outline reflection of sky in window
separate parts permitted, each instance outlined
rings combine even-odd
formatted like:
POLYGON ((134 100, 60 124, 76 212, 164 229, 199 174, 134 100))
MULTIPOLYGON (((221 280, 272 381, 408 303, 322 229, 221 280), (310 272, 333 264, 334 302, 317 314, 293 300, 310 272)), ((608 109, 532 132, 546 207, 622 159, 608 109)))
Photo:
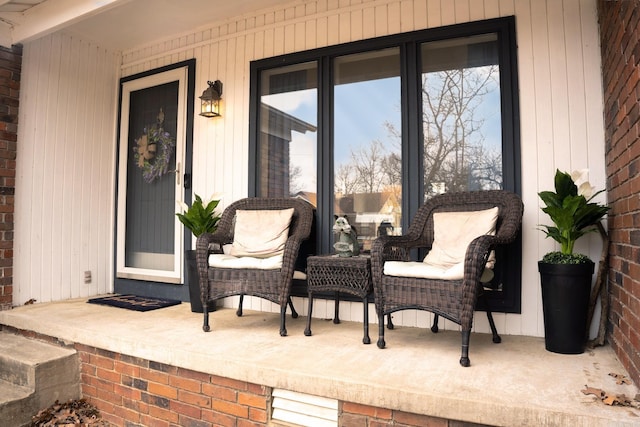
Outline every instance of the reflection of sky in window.
MULTIPOLYGON (((293 131, 290 147, 290 160, 292 165, 300 168, 301 174, 298 178, 298 183, 301 190, 312 192, 316 192, 317 172, 316 150, 317 144, 317 132, 311 132, 301 133, 293 131)), ((280 110, 288 114, 315 126, 317 126, 317 89, 307 89, 309 90, 295 91, 269 95, 263 95, 261 99, 263 103, 280 110)))
MULTIPOLYGON (((390 135, 384 124, 389 121, 399 133, 401 129, 400 94, 400 77, 393 77, 334 86, 335 103, 334 108, 335 168, 350 161, 351 153, 367 147, 372 141, 377 140, 383 143, 389 152, 399 150, 399 141, 390 135)), ((302 188, 306 191, 315 192, 317 179, 317 132, 308 132, 304 134, 292 132, 293 139, 290 146, 290 153, 292 164, 300 167, 302 174, 299 179, 302 188)), ((317 89, 302 90, 262 96, 262 102, 317 127, 317 89)), ((485 120, 481 132, 484 139, 483 146, 500 153, 502 144, 500 104, 499 76, 496 74, 491 90, 482 98, 482 105, 476 109, 477 118, 485 120)), ((478 72, 486 72, 490 67, 477 67, 478 72)), ((436 73, 429 73, 431 78, 436 73)))
MULTIPOLYGON (((480 132, 484 138, 483 145, 489 149, 496 152, 501 153, 502 149, 501 114, 500 94, 499 83, 499 71, 493 67, 494 73, 489 84, 488 91, 482 98, 481 105, 476 111, 480 118, 485 120, 480 132)), ((476 72, 483 74, 489 73, 492 67, 486 66, 484 67, 477 67, 473 69, 476 72)))
POLYGON ((400 107, 400 77, 394 77, 335 86, 334 125, 334 157, 336 170, 340 165, 350 161, 350 155, 352 151, 357 152, 360 148, 367 147, 372 141, 377 140, 383 143, 388 151, 399 150, 399 144, 393 146, 391 142, 400 143, 393 140, 384 124, 389 121, 399 133, 400 129, 401 116, 400 107))

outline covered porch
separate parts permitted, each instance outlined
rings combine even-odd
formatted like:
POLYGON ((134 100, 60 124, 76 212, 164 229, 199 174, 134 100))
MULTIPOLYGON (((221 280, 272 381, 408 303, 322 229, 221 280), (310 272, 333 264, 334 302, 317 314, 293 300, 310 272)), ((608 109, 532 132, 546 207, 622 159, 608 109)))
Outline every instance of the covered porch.
MULTIPOLYGON (((265 422, 250 425, 278 425, 270 418, 273 389, 292 391, 337 400, 340 426, 363 426, 384 424, 453 426, 486 425, 513 426, 637 426, 640 410, 631 407, 608 406, 594 396, 581 393, 587 385, 612 394, 623 394, 633 399, 638 391, 634 385, 618 385, 610 373, 627 375, 609 346, 589 349, 582 355, 561 355, 545 351, 543 338, 505 335, 501 344, 492 343, 490 334, 472 333, 470 350, 471 368, 459 366, 460 336, 455 330, 434 334, 427 328, 398 327, 387 333, 387 349, 376 348, 377 324, 371 327, 372 345, 362 345, 362 323, 343 321, 339 326, 326 319, 313 319, 311 337, 304 336, 306 300, 299 298, 293 299, 301 317, 294 319, 287 315, 288 337, 278 335, 278 314, 246 310, 243 318, 238 318, 232 308, 223 308, 211 314, 212 332, 202 333, 202 315, 191 311, 188 303, 144 313, 86 303, 86 298, 28 305, 0 312, 0 324, 3 331, 14 332, 75 347, 80 353, 83 392, 102 411, 105 418, 120 425, 141 422, 128 416, 144 416, 145 410, 131 411, 136 383, 128 387, 120 383, 117 366, 126 362, 133 363, 147 373, 129 374, 145 384, 143 392, 147 417, 154 405, 165 406, 166 417, 179 417, 186 411, 191 419, 207 420, 213 410, 223 410, 224 393, 206 396, 213 378, 221 379, 230 391, 242 383, 262 390, 267 406, 257 410, 267 418, 265 422), (200 396, 201 407, 193 401, 185 402, 186 388, 190 396, 200 396)), ((170 422, 156 412, 158 426, 170 422)), ((237 425, 242 417, 236 412, 237 425)))

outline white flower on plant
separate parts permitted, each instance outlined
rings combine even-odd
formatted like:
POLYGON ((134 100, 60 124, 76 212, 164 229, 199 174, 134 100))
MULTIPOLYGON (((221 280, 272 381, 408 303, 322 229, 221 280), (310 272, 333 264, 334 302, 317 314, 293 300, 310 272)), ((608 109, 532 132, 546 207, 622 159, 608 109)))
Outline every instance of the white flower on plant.
POLYGON ((222 199, 223 195, 223 193, 219 192, 215 192, 217 193, 213 193, 204 203, 205 206, 209 204, 212 201, 219 201, 222 199))
POLYGON ((595 187, 591 185, 588 179, 588 169, 579 169, 581 170, 576 170, 571 173, 571 178, 575 184, 578 188, 578 195, 584 196, 588 200, 591 198, 595 191, 595 187))
POLYGON ((182 211, 180 212, 185 212, 189 210, 189 206, 183 201, 176 201, 176 203, 180 209, 182 211))

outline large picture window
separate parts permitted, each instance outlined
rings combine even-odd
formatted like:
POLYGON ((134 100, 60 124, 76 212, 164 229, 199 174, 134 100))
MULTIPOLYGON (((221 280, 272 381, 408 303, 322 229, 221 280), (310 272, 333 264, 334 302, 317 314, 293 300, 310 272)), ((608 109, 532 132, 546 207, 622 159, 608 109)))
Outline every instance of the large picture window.
MULTIPOLYGON (((316 206, 316 226, 315 253, 333 253, 331 228, 335 215, 345 215, 357 231, 361 250, 367 254, 373 240, 383 233, 401 235, 420 205, 435 194, 471 190, 505 189, 520 193, 520 163, 515 32, 515 19, 509 17, 389 36, 255 61, 251 65, 250 170, 255 172, 250 178, 249 195, 304 198, 316 206)), ((520 312, 520 245, 520 240, 501 255, 490 298, 492 309, 510 312, 520 312)))

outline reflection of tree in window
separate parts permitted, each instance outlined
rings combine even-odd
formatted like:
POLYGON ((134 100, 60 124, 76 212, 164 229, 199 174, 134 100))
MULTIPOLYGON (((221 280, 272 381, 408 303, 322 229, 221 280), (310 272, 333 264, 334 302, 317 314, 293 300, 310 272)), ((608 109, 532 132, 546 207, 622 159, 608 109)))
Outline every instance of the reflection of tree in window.
POLYGON ((486 138, 484 134, 487 117, 487 111, 483 109, 487 97, 498 90, 498 66, 490 66, 477 69, 469 68, 442 71, 423 75, 423 117, 424 139, 424 180, 427 193, 434 188, 431 184, 445 183, 447 191, 477 190, 500 187, 502 165, 501 152, 485 142, 486 138))
POLYGON ((395 142, 390 144, 391 150, 384 144, 376 139, 364 147, 351 150, 348 162, 341 164, 336 172, 334 185, 337 203, 337 212, 344 214, 352 214, 352 220, 357 221, 358 233, 363 245, 363 251, 368 251, 372 240, 379 234, 379 227, 383 224, 387 225, 386 233, 393 233, 396 227, 400 231, 401 209, 401 160, 399 152, 399 138, 397 152, 394 148, 395 142))
POLYGON ((387 186, 400 184, 400 178, 399 173, 400 161, 399 154, 394 152, 388 153, 384 144, 377 140, 373 140, 369 145, 355 149, 351 149, 350 155, 348 163, 342 163, 339 167, 335 177, 335 188, 336 192, 348 193, 357 192, 375 192, 380 191, 387 186))
POLYGON ((378 226, 383 223, 389 224, 389 232, 401 229, 401 180, 400 176, 401 158, 401 139, 389 132, 390 122, 398 125, 401 121, 400 102, 401 96, 400 63, 400 50, 397 47, 337 57, 334 61, 334 113, 333 132, 334 140, 334 214, 346 215, 352 226, 356 228, 362 251, 367 252, 377 235, 378 226))
POLYGON ((500 103, 500 72, 498 64, 497 34, 491 33, 477 36, 424 43, 422 47, 422 91, 423 159, 425 198, 446 191, 493 189, 502 187, 502 145, 500 103))

